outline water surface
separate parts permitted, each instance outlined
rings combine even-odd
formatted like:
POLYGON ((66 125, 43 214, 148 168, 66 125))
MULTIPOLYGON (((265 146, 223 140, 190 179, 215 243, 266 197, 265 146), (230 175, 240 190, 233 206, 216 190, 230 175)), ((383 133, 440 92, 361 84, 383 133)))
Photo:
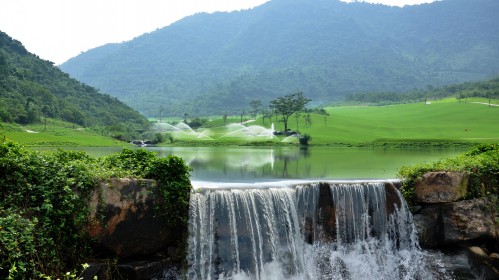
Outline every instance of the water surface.
MULTIPOLYGON (((456 155, 465 151, 457 149, 410 149, 350 148, 312 147, 305 148, 294 147, 148 147, 147 150, 156 152, 160 156, 176 155, 184 159, 187 164, 193 168, 191 179, 197 181, 234 182, 240 181, 248 182, 298 179, 334 179, 338 180, 365 179, 389 179, 396 178, 397 171, 402 166, 425 162, 429 162, 456 155)), ((83 150, 93 157, 98 157, 121 151, 121 148, 111 147, 73 147, 64 149, 83 150)), ((53 148, 38 148, 43 150, 53 148)))
POLYGON ((434 161, 446 157, 454 156, 464 151, 452 149, 390 149, 348 148, 310 147, 305 149, 297 147, 153 147, 148 150, 156 151, 161 156, 172 154, 182 157, 193 169, 192 180, 215 181, 219 182, 228 181, 261 181, 289 179, 384 179, 395 178, 398 170, 401 166, 434 161))

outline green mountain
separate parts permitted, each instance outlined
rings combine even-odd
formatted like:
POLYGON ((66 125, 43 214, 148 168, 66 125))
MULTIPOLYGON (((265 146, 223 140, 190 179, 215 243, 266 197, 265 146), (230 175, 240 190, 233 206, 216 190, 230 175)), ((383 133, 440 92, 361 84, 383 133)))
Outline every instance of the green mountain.
POLYGON ((249 101, 258 99, 266 103, 276 97, 302 90, 316 104, 327 103, 357 92, 403 92, 417 88, 437 87, 461 82, 482 80, 499 75, 499 0, 443 0, 432 3, 401 8, 364 3, 346 3, 335 0, 272 0, 254 9, 229 13, 197 14, 183 19, 170 25, 121 44, 110 44, 88 51, 62 64, 60 68, 76 78, 111 94, 148 116, 159 116, 161 107, 163 115, 183 116, 185 112, 192 116, 211 114, 236 114, 249 107, 249 101))
POLYGON ((43 60, 28 52, 20 42, 13 39, 6 34, 0 31, 0 121, 24 124, 35 123, 46 117, 62 120, 83 126, 109 126, 124 125, 139 128, 148 124, 147 120, 139 113, 114 97, 100 93, 94 88, 84 84, 70 77, 51 62, 43 60))

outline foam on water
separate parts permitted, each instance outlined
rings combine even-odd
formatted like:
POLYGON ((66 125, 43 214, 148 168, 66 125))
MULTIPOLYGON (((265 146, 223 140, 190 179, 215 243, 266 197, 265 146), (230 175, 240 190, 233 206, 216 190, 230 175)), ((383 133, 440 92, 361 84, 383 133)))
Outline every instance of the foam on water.
POLYGON ((352 182, 308 183, 295 181, 287 182, 230 185, 233 187, 214 185, 210 188, 204 185, 192 194, 190 209, 188 263, 187 279, 230 279, 234 280, 253 279, 278 279, 451 279, 446 270, 419 248, 412 217, 400 194, 396 190, 400 205, 390 205, 384 182, 352 182), (330 197, 325 198, 332 201, 332 208, 322 205, 326 192, 330 197), (330 211, 325 217, 321 211, 330 211))

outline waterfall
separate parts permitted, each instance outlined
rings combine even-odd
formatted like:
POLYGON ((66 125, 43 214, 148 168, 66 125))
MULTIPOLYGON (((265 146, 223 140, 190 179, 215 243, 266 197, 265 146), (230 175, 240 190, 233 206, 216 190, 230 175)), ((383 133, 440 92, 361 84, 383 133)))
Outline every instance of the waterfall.
POLYGON ((392 186, 383 182, 353 183, 315 183, 282 186, 272 185, 255 188, 206 189, 194 192, 191 196, 189 230, 187 279, 205 280, 224 279, 297 279, 429 279, 442 278, 443 271, 437 276, 434 268, 439 263, 428 258, 418 245, 411 214, 399 192, 392 186))

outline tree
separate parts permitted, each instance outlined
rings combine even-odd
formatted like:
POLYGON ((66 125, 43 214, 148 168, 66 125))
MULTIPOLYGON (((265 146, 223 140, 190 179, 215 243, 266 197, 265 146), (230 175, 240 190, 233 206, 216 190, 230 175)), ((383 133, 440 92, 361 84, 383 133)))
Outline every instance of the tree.
POLYGON ((253 100, 249 102, 250 106, 250 110, 249 112, 251 117, 254 118, 255 118, 261 113, 263 106, 262 102, 259 100, 253 100))
POLYGON ((263 109, 262 112, 262 123, 265 124, 265 119, 268 118, 272 123, 272 119, 273 111, 269 109, 263 109))
POLYGON ((302 92, 299 92, 291 94, 275 99, 270 102, 270 107, 278 114, 282 116, 281 120, 284 124, 284 131, 288 130, 288 120, 290 116, 296 112, 302 111, 307 103, 311 101, 310 99, 306 98, 302 92))
POLYGON ((306 116, 304 116, 306 126, 309 127, 313 126, 312 125, 312 119, 311 121, 310 111, 309 113, 308 111, 306 116))
POLYGON ((324 117, 324 125, 326 125, 327 117, 331 115, 323 108, 319 109, 316 109, 315 112, 320 115, 323 115, 324 117))

